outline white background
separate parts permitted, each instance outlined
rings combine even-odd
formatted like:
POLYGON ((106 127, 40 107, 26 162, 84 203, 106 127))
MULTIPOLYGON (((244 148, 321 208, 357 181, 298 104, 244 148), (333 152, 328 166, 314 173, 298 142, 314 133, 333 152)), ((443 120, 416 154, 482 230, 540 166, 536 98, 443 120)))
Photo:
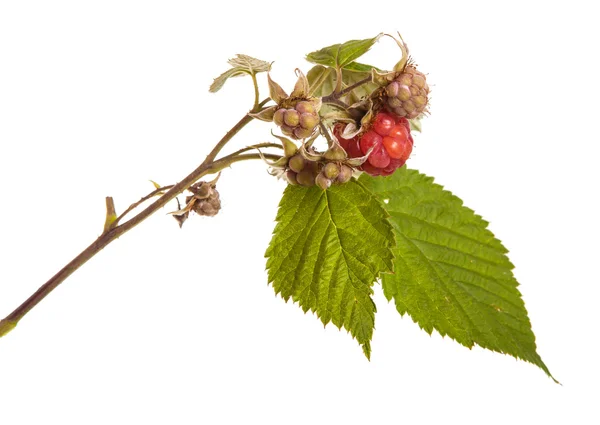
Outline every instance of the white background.
MULTIPOLYGON (((350 336, 281 300, 267 284, 263 258, 284 184, 270 177, 260 162, 236 165, 224 173, 219 184, 224 210, 215 218, 194 218, 180 230, 165 209, 105 249, 34 309, 11 334, 0 340, 0 424, 189 424, 404 423, 408 424, 599 423, 598 401, 598 206, 598 69, 596 43, 600 39, 592 1, 447 2, 387 1, 346 4, 323 2, 169 2, 2 1, 0 9, 0 316, 6 315, 98 235, 103 223, 104 196, 112 195, 121 210, 152 189, 148 178, 169 185, 193 170, 223 133, 251 107, 252 91, 249 79, 235 79, 216 95, 206 89, 235 53, 244 53, 274 62, 272 76, 289 90, 295 67, 309 70, 303 54, 329 44, 400 30, 432 86, 431 117, 426 120, 409 166, 433 176, 491 222, 491 228, 509 249, 542 357, 563 386, 556 385, 535 366, 477 348, 469 350, 436 334, 429 336, 407 317, 401 318, 375 287, 378 310, 371 363, 350 336)), ((397 49, 390 39, 382 39, 363 60, 388 69, 397 61, 397 49)), ((228 149, 270 139, 268 124, 253 123, 228 149)))

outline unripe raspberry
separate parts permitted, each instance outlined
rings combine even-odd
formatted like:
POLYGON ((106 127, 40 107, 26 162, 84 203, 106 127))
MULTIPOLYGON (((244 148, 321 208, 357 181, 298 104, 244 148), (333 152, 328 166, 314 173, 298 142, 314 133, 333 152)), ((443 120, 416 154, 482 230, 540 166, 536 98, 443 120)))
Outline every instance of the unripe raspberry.
POLYGON ((294 131, 294 129, 284 124, 281 127, 281 129, 285 136, 294 137, 293 133, 294 131))
POLYGON ((308 129, 298 126, 300 127, 296 127, 293 131, 293 134, 294 138, 298 139, 302 139, 310 137, 312 135, 314 128, 312 129, 308 129))
POLYGON ((284 108, 280 108, 274 113, 273 118, 273 122, 278 126, 282 126, 284 123, 284 117, 286 109, 284 108))
POLYGON ((285 178, 289 184, 296 185, 298 185, 297 176, 297 175, 294 171, 290 170, 288 170, 285 174, 285 178))
POLYGON ((340 168, 340 171, 338 175, 336 180, 337 182, 342 184, 347 182, 351 179, 353 172, 352 168, 346 165, 342 165, 340 168))
POLYGON ((315 174, 313 170, 311 170, 305 169, 307 170, 303 170, 297 174, 296 179, 298 183, 299 184, 303 186, 310 187, 315 185, 315 174))
POLYGON ((311 131, 318 125, 319 121, 319 119, 317 115, 313 113, 302 113, 300 116, 300 126, 305 129, 307 129, 311 131))
POLYGON ((289 109, 285 111, 284 116, 284 123, 290 127, 294 128, 295 127, 299 125, 300 121, 300 114, 294 109, 289 109))
POLYGON ((295 107, 296 110, 300 113, 305 114, 303 113, 310 114, 315 114, 316 110, 314 106, 311 102, 307 101, 300 101, 295 107))
POLYGON ((425 75, 419 71, 413 66, 410 65, 405 67, 404 71, 396 77, 394 81, 387 85, 385 89, 386 98, 385 101, 392 112, 398 116, 410 119, 416 118, 426 110, 428 102, 429 87, 427 84, 425 75))
POLYGON ((318 115, 316 106, 310 101, 301 101, 291 108, 279 108, 273 115, 273 121, 276 125, 280 126, 283 133, 288 136, 294 139, 303 139, 308 138, 313 134, 315 129, 318 125, 320 120, 318 115))
POLYGON ((323 168, 322 172, 325 177, 329 179, 336 179, 338 176, 340 172, 340 167, 334 163, 331 162, 326 164, 323 168))
POLYGON ((306 161, 300 154, 296 154, 289 159, 288 163, 288 167, 293 171, 297 173, 301 172, 305 167, 306 165, 306 161))
POLYGON ((326 177, 323 173, 319 173, 316 177, 315 182, 317 186, 324 190, 328 189, 331 185, 332 184, 332 180, 326 177))

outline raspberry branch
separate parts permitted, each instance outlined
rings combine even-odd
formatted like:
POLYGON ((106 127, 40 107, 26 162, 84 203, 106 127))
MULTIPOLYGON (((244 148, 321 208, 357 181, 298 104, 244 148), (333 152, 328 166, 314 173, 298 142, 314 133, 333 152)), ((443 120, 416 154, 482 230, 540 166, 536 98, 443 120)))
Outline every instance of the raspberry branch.
MULTIPOLYGON (((260 147, 274 147, 269 143, 261 144, 247 147, 217 160, 215 158, 226 144, 243 128, 254 118, 247 113, 239 122, 235 124, 215 146, 202 163, 182 180, 176 184, 158 188, 134 203, 117 218, 114 209, 114 204, 111 197, 107 198, 107 220, 103 233, 93 242, 52 277, 10 314, 0 321, 0 337, 11 331, 23 317, 67 278, 113 241, 129 231, 156 212, 207 174, 215 174, 237 162, 267 158, 273 160, 281 159, 278 155, 257 153, 243 154, 243 152, 260 147), (160 194, 160 197, 147 207, 124 223, 119 225, 120 220, 127 214, 144 202, 160 194)), ((255 113, 271 99, 267 98, 252 109, 249 113, 255 113)))

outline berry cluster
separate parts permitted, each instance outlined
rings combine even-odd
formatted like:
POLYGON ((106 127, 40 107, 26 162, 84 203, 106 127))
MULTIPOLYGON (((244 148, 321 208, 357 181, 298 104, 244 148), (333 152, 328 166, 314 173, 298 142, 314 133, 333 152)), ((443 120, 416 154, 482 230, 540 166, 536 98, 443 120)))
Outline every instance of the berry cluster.
POLYGON ((287 181, 292 184, 297 184, 308 187, 316 185, 325 190, 334 183, 346 183, 352 176, 352 168, 337 161, 328 161, 324 158, 325 162, 308 161, 301 154, 297 154, 289 158, 285 175, 287 181))
POLYGON ((367 160, 358 168, 372 176, 387 176, 391 174, 398 168, 404 165, 412 152, 413 144, 409 123, 406 118, 382 111, 376 115, 367 131, 350 139, 343 138, 342 134, 345 124, 337 124, 334 129, 334 134, 340 144, 346 151, 349 157, 356 158, 369 154, 367 160))
POLYGON ((314 104, 309 101, 300 101, 292 108, 280 108, 276 110, 273 116, 273 120, 276 125, 280 126, 283 133, 287 136, 296 139, 303 139, 311 136, 319 122, 319 117, 314 104))
POLYGON ((425 75, 410 65, 389 84, 385 87, 385 101, 388 107, 396 115, 410 119, 416 118, 426 110, 428 102, 429 89, 425 75))

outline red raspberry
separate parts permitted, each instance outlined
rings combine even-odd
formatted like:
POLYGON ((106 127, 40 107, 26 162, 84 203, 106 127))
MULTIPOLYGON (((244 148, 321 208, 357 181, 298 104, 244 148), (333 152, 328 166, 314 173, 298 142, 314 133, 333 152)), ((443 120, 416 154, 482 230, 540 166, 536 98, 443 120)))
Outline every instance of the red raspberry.
POLYGON ((412 152, 413 140, 410 131, 410 125, 408 119, 386 112, 379 112, 373 120, 369 130, 362 134, 351 139, 344 139, 341 135, 346 124, 339 123, 334 128, 334 133, 340 144, 346 151, 349 157, 354 158, 366 155, 370 150, 369 159, 358 168, 374 177, 380 175, 385 176, 390 175, 398 168, 404 165, 412 152))
POLYGON ((394 117, 384 112, 379 112, 376 116, 372 124, 372 129, 381 136, 385 136, 389 134, 390 130, 394 127, 396 123, 394 117))
POLYGON ((382 136, 375 132, 376 131, 371 130, 363 134, 360 140, 360 148, 363 154, 366 155, 372 147, 381 145, 382 141, 382 136))

